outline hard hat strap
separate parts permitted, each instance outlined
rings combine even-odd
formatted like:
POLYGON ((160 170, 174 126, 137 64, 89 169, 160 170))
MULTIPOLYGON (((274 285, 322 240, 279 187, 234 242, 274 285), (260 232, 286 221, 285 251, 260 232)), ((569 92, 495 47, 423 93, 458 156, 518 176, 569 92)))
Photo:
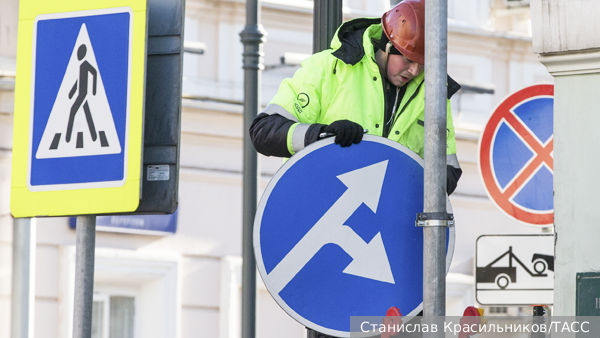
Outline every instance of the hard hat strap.
POLYGON ((388 41, 388 42, 386 45, 385 55, 384 72, 384 76, 389 82, 388 75, 388 68, 389 56, 390 56, 389 52, 392 46, 392 43, 388 41))

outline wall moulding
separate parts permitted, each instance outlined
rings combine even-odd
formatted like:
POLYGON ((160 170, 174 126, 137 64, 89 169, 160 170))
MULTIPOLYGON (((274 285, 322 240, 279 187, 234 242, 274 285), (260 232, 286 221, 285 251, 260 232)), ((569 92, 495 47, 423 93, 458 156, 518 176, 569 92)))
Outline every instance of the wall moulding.
POLYGON ((553 76, 560 76, 584 74, 600 73, 600 48, 591 49, 556 53, 544 53, 539 55, 539 61, 546 66, 549 73, 553 76))

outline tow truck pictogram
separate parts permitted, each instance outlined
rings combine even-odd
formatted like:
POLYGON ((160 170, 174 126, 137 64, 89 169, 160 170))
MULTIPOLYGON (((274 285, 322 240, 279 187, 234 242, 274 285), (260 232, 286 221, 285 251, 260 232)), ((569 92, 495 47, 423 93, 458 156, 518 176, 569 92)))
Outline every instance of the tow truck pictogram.
POLYGON ((500 289, 504 289, 511 283, 517 283, 517 267, 513 265, 513 259, 528 273, 533 277, 547 277, 546 270, 554 271, 554 257, 549 255, 539 254, 534 254, 532 259, 534 274, 512 251, 512 246, 509 246, 509 249, 493 261, 484 267, 476 267, 476 283, 496 283, 500 289), (508 254, 509 266, 507 267, 494 267, 493 265, 506 256, 508 254))

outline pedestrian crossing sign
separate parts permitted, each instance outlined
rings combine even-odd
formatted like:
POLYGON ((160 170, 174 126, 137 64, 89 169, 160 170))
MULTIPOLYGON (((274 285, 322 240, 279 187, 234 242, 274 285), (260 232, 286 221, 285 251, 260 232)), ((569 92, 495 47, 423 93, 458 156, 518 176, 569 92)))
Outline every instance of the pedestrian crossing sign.
POLYGON ((11 201, 11 213, 16 217, 51 216, 129 212, 136 210, 140 197, 140 186, 146 33, 146 0, 108 0, 98 4, 60 0, 50 4, 41 0, 20 1, 17 76, 15 99, 11 201))

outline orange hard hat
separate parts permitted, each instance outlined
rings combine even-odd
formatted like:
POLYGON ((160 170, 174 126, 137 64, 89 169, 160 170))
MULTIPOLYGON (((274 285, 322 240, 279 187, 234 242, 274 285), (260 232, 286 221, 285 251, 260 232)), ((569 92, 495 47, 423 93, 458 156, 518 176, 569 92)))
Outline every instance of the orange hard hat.
POLYGON ((387 12, 382 17, 382 23, 383 31, 394 47, 411 61, 424 65, 425 23, 425 5, 424 0, 404 0, 387 12))

